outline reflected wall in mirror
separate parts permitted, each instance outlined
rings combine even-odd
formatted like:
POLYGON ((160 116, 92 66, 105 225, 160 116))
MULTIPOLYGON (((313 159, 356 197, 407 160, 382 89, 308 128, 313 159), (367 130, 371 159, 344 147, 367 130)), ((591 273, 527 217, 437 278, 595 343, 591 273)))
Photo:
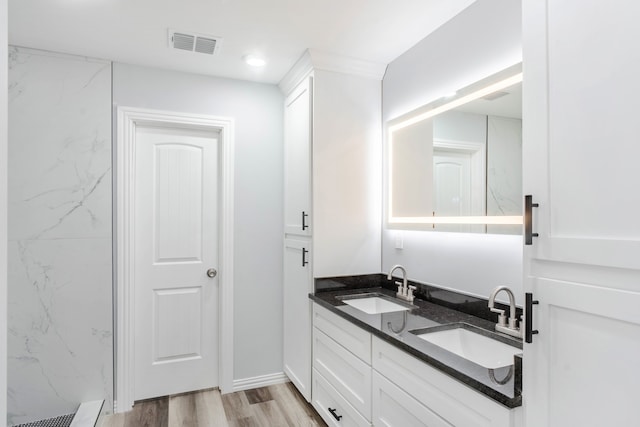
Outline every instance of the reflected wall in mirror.
POLYGON ((444 231, 479 232, 520 234, 522 221, 522 128, 521 65, 519 64, 458 91, 455 96, 431 103, 387 123, 387 153, 388 159, 387 184, 387 223, 390 228, 403 229, 424 229, 444 231))

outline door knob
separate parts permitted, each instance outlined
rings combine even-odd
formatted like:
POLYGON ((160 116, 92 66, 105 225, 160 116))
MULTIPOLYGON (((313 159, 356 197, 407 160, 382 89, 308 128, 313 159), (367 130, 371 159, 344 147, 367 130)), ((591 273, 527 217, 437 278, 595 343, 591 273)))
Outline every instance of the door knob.
POLYGON ((209 278, 213 278, 216 277, 217 273, 217 270, 214 268, 209 268, 206 273, 209 278))

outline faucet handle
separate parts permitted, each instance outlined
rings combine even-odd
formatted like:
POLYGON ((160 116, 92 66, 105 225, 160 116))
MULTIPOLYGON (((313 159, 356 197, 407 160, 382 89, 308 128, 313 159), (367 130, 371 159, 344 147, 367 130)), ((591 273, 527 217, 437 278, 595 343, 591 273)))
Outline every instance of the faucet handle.
POLYGON ((518 328, 518 319, 516 318, 512 318, 510 317, 508 321, 508 326, 510 329, 517 330, 518 328))
POLYGON ((397 292, 397 296, 404 296, 404 294, 403 283, 399 281, 395 281, 395 283, 397 286, 398 287, 397 292))
POLYGON ((497 313, 498 313, 498 325, 502 326, 506 326, 507 324, 507 319, 505 314, 505 310, 500 309, 492 307, 491 306, 490 311, 497 313))

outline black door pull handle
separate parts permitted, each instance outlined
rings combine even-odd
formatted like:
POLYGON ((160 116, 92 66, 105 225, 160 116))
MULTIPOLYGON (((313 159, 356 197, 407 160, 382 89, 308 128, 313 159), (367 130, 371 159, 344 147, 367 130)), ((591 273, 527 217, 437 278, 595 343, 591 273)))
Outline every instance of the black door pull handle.
POLYGON ((340 421, 340 420, 342 417, 342 415, 337 415, 336 413, 336 409, 333 409, 329 407, 328 409, 331 414, 333 415, 336 420, 340 421))

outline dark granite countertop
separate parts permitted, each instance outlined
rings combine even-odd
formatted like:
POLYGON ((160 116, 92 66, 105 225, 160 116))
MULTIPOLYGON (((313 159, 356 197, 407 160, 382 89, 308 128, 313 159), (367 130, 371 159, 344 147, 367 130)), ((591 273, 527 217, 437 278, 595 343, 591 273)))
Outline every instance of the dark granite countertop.
POLYGON ((522 350, 522 340, 495 332, 495 320, 489 320, 494 314, 480 308, 479 299, 425 285, 410 283, 419 286, 411 311, 376 314, 368 314, 344 303, 342 297, 349 295, 367 293, 378 293, 395 299, 392 282, 387 281, 384 275, 357 276, 316 279, 316 293, 308 295, 314 302, 398 348, 407 352, 448 375, 509 408, 521 407, 522 359, 520 355, 514 356, 514 365, 491 369, 483 367, 420 338, 409 331, 426 328, 433 330, 449 329, 462 323, 465 328, 472 328, 485 335, 490 336, 522 350), (434 292, 439 296, 443 296, 443 302, 431 297, 434 292), (450 307, 457 307, 457 302, 465 312, 450 307), (427 298, 436 301, 430 303, 427 298))

